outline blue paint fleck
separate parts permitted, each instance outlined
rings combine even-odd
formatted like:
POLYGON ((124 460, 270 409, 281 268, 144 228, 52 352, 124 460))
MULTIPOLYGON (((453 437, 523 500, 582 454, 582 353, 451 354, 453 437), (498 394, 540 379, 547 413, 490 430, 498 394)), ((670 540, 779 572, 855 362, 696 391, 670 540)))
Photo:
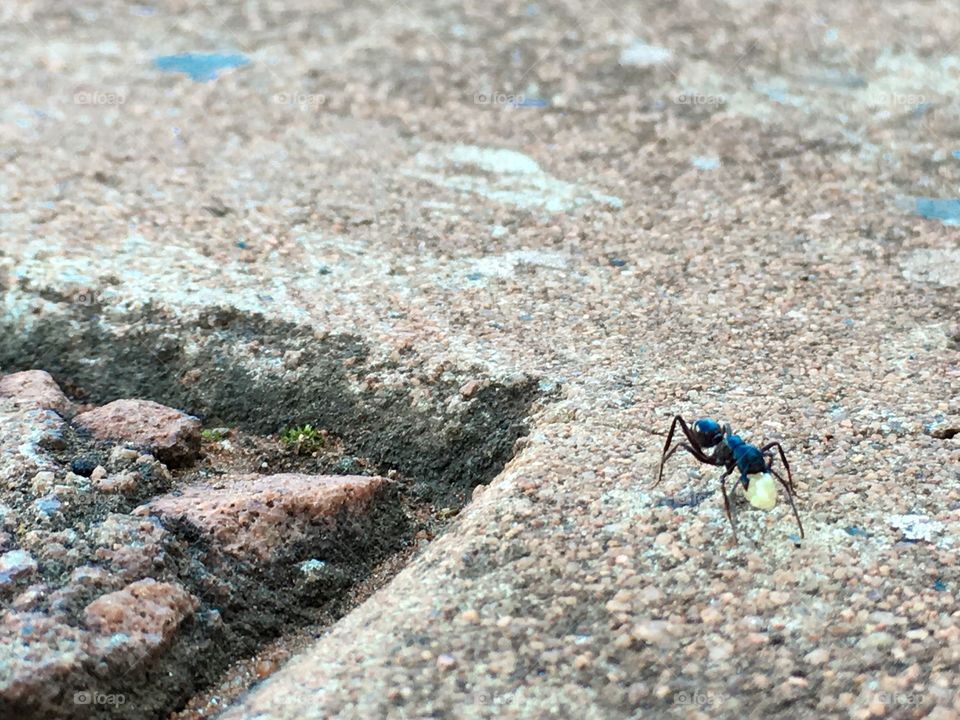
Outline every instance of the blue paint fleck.
POLYGON ((844 529, 848 535, 856 537, 870 537, 870 534, 863 529, 859 527, 855 526, 849 526, 844 529))
POLYGON ((515 107, 547 107, 549 103, 546 99, 540 98, 528 98, 524 97, 518 101, 511 104, 515 107))
POLYGON ((154 64, 159 70, 167 72, 179 72, 189 75, 192 80, 199 82, 205 82, 217 79, 219 71, 243 66, 249 64, 249 59, 239 54, 197 53, 186 53, 174 55, 161 56, 154 59, 154 64))
POLYGON ((249 247, 248 246, 246 242, 242 240, 238 240, 237 242, 236 240, 236 246, 240 249, 246 249, 249 247))
POLYGON ((626 266, 627 262, 626 260, 619 258, 613 258, 609 260, 610 265, 614 267, 622 267, 626 266))
POLYGON ((466 275, 467 279, 471 281, 478 281, 482 279, 483 275, 478 272, 472 272, 466 275))
POLYGON ((938 591, 943 592, 947 590, 947 586, 941 578, 937 578, 933 584, 933 588, 938 591))
POLYGON ((919 197, 915 199, 915 212, 925 218, 941 220, 944 223, 950 225, 960 225, 960 199, 927 198, 919 197))
POLYGON ((763 94, 778 104, 797 107, 801 107, 805 105, 805 101, 803 97, 794 95, 788 92, 786 88, 782 86, 762 83, 756 83, 753 87, 754 90, 763 94))
POLYGON ((796 545, 800 545, 801 543, 801 538, 795 534, 789 534, 788 539, 796 545))
POLYGON ((783 104, 786 103, 788 95, 784 89, 775 86, 763 85, 757 85, 755 89, 763 93, 776 102, 783 104))
POLYGON ((904 535, 898 540, 897 544, 918 544, 925 541, 917 538, 909 538, 904 535))
POLYGON ((697 169, 706 171, 718 169, 721 165, 719 158, 712 156, 704 156, 696 155, 691 160, 692 165, 697 169))
POLYGON ((960 150, 955 150, 950 154, 956 159, 960 159, 960 150))

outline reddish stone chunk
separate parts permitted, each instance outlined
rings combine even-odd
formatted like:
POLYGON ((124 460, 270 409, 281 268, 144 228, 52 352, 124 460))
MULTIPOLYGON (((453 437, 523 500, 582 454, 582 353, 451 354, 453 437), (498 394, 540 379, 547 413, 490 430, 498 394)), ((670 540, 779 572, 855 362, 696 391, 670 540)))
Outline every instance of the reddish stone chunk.
POLYGON ((366 510, 380 488, 388 481, 382 477, 280 474, 271 476, 250 475, 223 478, 217 487, 202 484, 188 487, 178 494, 158 498, 145 507, 143 511, 184 519, 212 538, 217 547, 232 555, 262 561, 268 561, 279 546, 293 543, 315 531, 316 520, 327 518, 332 520, 343 512, 362 513, 366 510))
POLYGON ((61 415, 68 414, 72 405, 49 373, 41 370, 30 370, 6 375, 0 377, 0 399, 10 400, 17 409, 46 409, 53 410, 61 415))
POLYGON ((196 418, 174 409, 151 401, 141 400, 117 400, 99 408, 77 415, 74 419, 75 424, 90 431, 98 439, 124 442, 147 447, 162 462, 173 468, 193 464, 199 452, 201 443, 201 422, 196 418))

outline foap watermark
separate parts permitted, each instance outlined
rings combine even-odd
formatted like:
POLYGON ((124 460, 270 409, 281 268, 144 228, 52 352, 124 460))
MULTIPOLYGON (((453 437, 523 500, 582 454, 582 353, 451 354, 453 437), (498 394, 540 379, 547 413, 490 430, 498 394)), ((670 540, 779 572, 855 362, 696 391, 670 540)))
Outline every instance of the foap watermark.
POLYGON ((113 705, 118 706, 125 704, 125 696, 122 694, 114 694, 88 690, 82 690, 74 693, 74 705, 113 705))
POLYGON ((271 99, 274 104, 295 106, 302 109, 309 109, 314 110, 318 109, 326 104, 327 100, 325 95, 317 93, 291 92, 283 92, 274 94, 271 99))
POLYGON ((679 691, 673 695, 673 704, 678 705, 702 707, 708 707, 714 704, 718 704, 721 699, 719 695, 708 691, 692 690, 694 691, 679 691))
POLYGON ((925 702, 926 698, 924 693, 916 692, 888 692, 882 691, 874 694, 874 699, 886 706, 890 707, 894 706, 907 707, 917 707, 921 705, 925 702))
POLYGON ((482 92, 474 94, 474 103, 478 105, 513 106, 522 106, 526 104, 527 100, 524 95, 498 92, 494 92, 486 93, 482 92))
POLYGON ((497 698, 490 692, 485 692, 479 691, 470 693, 465 697, 463 701, 465 705, 472 705, 480 707, 491 707, 496 704, 497 698))
POLYGON ((74 103, 78 105, 105 106, 118 106, 123 105, 126 101, 126 97, 123 93, 91 90, 84 90, 74 93, 73 98, 74 103))
POLYGON ((874 94, 868 95, 869 104, 876 106, 888 106, 912 108, 919 106, 923 106, 928 104, 928 99, 925 95, 912 93, 882 92, 874 94))
POLYGON ((696 93, 681 93, 675 96, 674 101, 676 104, 687 105, 721 105, 726 103, 726 97, 719 95, 696 93))
POLYGON ((89 307, 96 307, 104 304, 105 299, 102 293, 95 289, 91 288, 80 288, 66 294, 66 299, 73 305, 89 307))

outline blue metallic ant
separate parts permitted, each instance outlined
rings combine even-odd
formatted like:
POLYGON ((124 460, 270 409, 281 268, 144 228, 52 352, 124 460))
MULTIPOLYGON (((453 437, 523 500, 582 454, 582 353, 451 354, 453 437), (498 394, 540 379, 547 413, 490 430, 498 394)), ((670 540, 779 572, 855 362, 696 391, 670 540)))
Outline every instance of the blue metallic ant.
POLYGON ((769 509, 775 505, 776 489, 770 476, 775 477, 785 490, 800 530, 800 537, 804 538, 804 532, 794 500, 796 494, 791 472, 785 453, 779 442, 771 442, 759 448, 745 442, 740 436, 733 434, 730 424, 721 425, 712 419, 702 418, 693 423, 691 428, 681 416, 677 415, 673 419, 662 454, 655 487, 661 482, 665 463, 680 447, 695 457, 699 462, 725 468, 725 473, 720 477, 726 514, 733 530, 734 541, 738 543, 736 527, 725 484, 726 480, 735 469, 739 471, 741 483, 745 494, 754 506, 769 509), (787 476, 787 481, 773 468, 774 448, 778 452, 787 476), (679 441, 672 446, 674 434, 678 424, 688 442, 679 441))

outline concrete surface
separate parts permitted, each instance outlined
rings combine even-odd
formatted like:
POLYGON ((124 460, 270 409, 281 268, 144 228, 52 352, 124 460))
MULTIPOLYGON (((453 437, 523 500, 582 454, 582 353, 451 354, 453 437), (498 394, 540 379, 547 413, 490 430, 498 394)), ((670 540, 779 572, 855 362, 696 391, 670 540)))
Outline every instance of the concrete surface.
MULTIPOLYGON (((558 393, 534 406, 529 436, 509 464, 396 579, 222 716, 228 718, 959 717, 960 577, 955 555, 960 527, 958 248, 960 21, 947 5, 932 3, 679 2, 310 3, 294 1, 137 3, 24 1, 0 9, 0 45, 5 81, 0 91, 0 262, 5 330, 3 370, 47 369, 63 361, 25 344, 55 325, 83 358, 107 354, 82 327, 125 336, 141 321, 195 328, 183 343, 211 332, 209 308, 231 308, 316 335, 358 337, 381 370, 357 381, 403 388, 413 406, 438 377, 507 381, 523 375, 558 393), (650 490, 665 432, 675 413, 728 420, 751 441, 782 440, 794 469, 806 539, 795 548, 793 519, 784 503, 768 514, 739 505, 741 543, 733 547, 714 471, 677 455, 660 487, 650 490), (694 507, 663 504, 696 490, 715 492, 694 507)), ((263 373, 285 360, 253 332, 233 361, 263 373)), ((123 373, 114 354, 102 372, 123 373)))

